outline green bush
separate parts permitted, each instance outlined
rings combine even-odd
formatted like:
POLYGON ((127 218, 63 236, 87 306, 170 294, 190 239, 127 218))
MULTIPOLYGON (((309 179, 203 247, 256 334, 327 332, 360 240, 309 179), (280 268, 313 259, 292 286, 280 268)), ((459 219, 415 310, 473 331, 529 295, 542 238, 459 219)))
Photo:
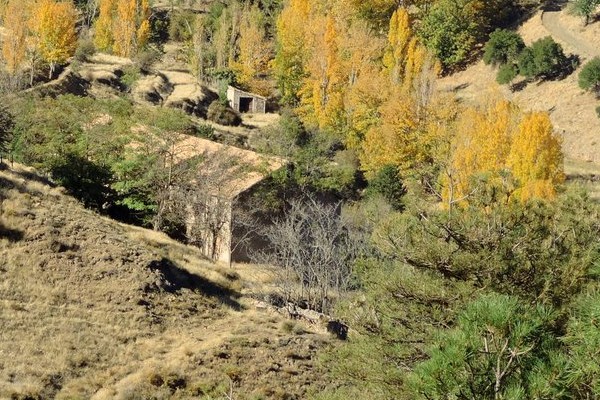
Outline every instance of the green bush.
POLYGON ((476 42, 477 34, 477 27, 462 16, 455 16, 447 2, 441 2, 434 5, 428 14, 424 18, 420 27, 419 34, 425 46, 431 50, 440 61, 445 68, 450 68, 464 61, 468 56, 476 42))
POLYGON ((574 14, 580 16, 584 18, 584 23, 586 26, 589 22, 590 18, 593 14, 600 3, 600 0, 572 0, 570 10, 574 14))
POLYGON ((128 89, 130 89, 141 76, 141 72, 139 68, 133 65, 127 66, 123 69, 123 74, 120 78, 121 83, 128 89))
POLYGON ((195 14, 191 12, 181 10, 177 10, 170 15, 169 29, 169 38, 174 41, 184 42, 191 39, 194 31, 195 14))
POLYGON ((499 68, 496 79, 497 83, 502 84, 508 84, 512 82, 516 77, 518 75, 518 71, 516 65, 512 64, 504 64, 499 68))
POLYGON ((407 192, 406 188, 403 183, 397 166, 393 165, 386 165, 378 171, 374 179, 369 182, 369 188, 371 193, 376 193, 382 195, 390 204, 394 209, 399 210, 403 209, 403 203, 402 198, 407 192))
POLYGON ((10 142, 13 128, 15 124, 13 116, 6 106, 0 104, 0 162, 1 164, 3 154, 7 152, 10 142))
POLYGON ((82 62, 86 62, 90 56, 92 56, 96 51, 94 43, 91 39, 84 39, 79 41, 74 57, 76 61, 82 62))
POLYGON ((584 66, 579 74, 578 82, 580 87, 585 90, 592 90, 598 93, 600 89, 600 57, 596 57, 591 60, 584 66))
POLYGON ((234 110, 230 107, 225 105, 220 101, 217 100, 212 102, 208 107, 207 118, 212 121, 222 125, 231 126, 239 126, 242 121, 241 116, 234 110))
POLYGON ((488 294, 469 304, 458 317, 457 324, 451 329, 441 329, 435 341, 426 351, 428 359, 418 364, 408 376, 408 386, 415 398, 440 399, 449 398, 494 399, 529 399, 554 398, 557 393, 548 388, 549 384, 536 384, 540 382, 550 383, 556 373, 555 359, 560 348, 560 342, 553 334, 553 314, 549 308, 529 305, 517 298, 498 294, 488 294), (500 369, 502 379, 498 378, 500 369))
POLYGON ((214 128, 210 125, 206 124, 200 124, 196 126, 195 135, 199 137, 206 138, 212 140, 214 140, 216 136, 214 128))
POLYGON ((533 43, 531 47, 524 48, 519 57, 518 64, 520 74, 528 77, 549 78, 561 75, 569 66, 569 60, 564 53, 561 45, 557 43, 549 36, 548 36, 533 43))
POLYGON ((521 52, 525 47, 525 43, 519 34, 513 31, 497 29, 489 35, 491 36, 484 49, 483 61, 487 64, 495 65, 508 63, 510 61, 515 61, 521 52))

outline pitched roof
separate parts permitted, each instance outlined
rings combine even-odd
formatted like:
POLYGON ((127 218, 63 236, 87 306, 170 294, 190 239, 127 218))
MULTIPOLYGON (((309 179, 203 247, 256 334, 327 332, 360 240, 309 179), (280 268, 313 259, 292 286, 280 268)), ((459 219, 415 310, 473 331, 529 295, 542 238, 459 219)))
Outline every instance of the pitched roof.
POLYGON ((229 85, 228 87, 228 91, 231 90, 238 92, 246 96, 247 97, 254 97, 259 98, 264 100, 268 99, 266 97, 253 93, 245 91, 233 86, 229 85))
POLYGON ((260 154, 256 152, 218 143, 210 140, 182 134, 180 139, 174 145, 173 151, 175 164, 201 156, 198 166, 198 179, 213 175, 218 186, 213 189, 216 195, 232 199, 260 182, 273 172, 288 164, 286 159, 260 154))

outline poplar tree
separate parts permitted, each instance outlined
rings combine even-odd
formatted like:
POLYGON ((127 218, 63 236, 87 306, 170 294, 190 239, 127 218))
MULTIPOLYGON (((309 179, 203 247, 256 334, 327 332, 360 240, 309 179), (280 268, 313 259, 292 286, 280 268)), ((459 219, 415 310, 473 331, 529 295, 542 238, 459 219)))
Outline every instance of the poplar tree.
POLYGON ((99 5, 99 16, 95 23, 94 38, 94 43, 97 48, 104 51, 112 50, 113 41, 112 28, 112 23, 115 13, 116 0, 100 0, 99 5))
POLYGON ((94 42, 99 49, 106 51, 110 50, 119 56, 130 57, 136 53, 147 44, 149 38, 150 32, 149 18, 150 12, 148 0, 125 0, 121 1, 111 0, 100 0, 99 15, 95 25, 95 33, 94 42))
POLYGON ((49 76, 52 77, 57 64, 63 63, 75 53, 77 39, 75 28, 77 15, 76 10, 72 2, 66 1, 42 0, 34 4, 30 22, 31 35, 35 37, 39 53, 43 61, 47 62, 50 66, 49 76))
POLYGON ((533 197, 540 197, 545 198, 554 197, 557 185, 563 183, 565 178, 561 145, 561 139, 555 134, 548 114, 544 112, 533 112, 527 114, 521 122, 513 139, 507 161, 507 165, 518 180, 522 188, 520 193, 523 200, 533 197))
POLYGON ((22 0, 10 0, 6 5, 5 14, 3 20, 8 34, 3 38, 2 49, 2 53, 6 63, 6 67, 9 73, 14 74, 22 65, 26 57, 28 29, 27 23, 28 19, 28 5, 24 4, 22 0))
POLYGON ((408 47, 412 36, 409 17, 407 10, 401 7, 394 12, 390 20, 388 35, 388 46, 384 54, 383 63, 391 78, 392 82, 399 83, 403 77, 405 60, 406 60, 408 47))
POLYGON ((282 98, 282 102, 286 104, 297 105, 299 98, 299 93, 302 86, 302 81, 306 73, 306 65, 308 57, 307 51, 307 30, 309 26, 314 29, 310 20, 310 11, 311 9, 309 0, 290 0, 283 9, 277 21, 277 32, 276 55, 273 63, 274 73, 278 83, 282 98))
POLYGON ((232 65, 232 69, 236 75, 236 80, 240 85, 249 89, 250 91, 265 95, 268 95, 268 89, 261 78, 268 74, 269 70, 269 63, 272 52, 271 44, 266 37, 265 21, 264 16, 256 4, 250 7, 246 6, 241 16, 238 57, 232 65))

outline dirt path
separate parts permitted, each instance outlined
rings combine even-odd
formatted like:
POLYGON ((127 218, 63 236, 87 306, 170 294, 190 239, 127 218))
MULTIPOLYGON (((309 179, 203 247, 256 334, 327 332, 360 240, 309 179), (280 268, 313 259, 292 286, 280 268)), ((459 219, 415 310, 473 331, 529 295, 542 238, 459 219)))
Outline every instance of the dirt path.
POLYGON ((546 28, 553 38, 564 42, 574 49, 576 53, 583 57, 590 58, 600 55, 600 48, 596 46, 597 42, 591 42, 571 29, 566 28, 561 21, 561 17, 564 11, 560 10, 562 8, 558 6, 551 9, 544 11, 541 16, 543 26, 546 28))

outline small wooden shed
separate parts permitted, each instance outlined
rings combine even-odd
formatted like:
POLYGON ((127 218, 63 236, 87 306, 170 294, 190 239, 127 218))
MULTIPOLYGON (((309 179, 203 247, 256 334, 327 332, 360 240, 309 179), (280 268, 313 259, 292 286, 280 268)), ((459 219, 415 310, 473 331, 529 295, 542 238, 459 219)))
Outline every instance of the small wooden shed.
POLYGON ((266 98, 262 96, 255 94, 243 91, 232 86, 228 86, 227 93, 227 97, 230 107, 239 112, 244 113, 266 113, 266 98))

